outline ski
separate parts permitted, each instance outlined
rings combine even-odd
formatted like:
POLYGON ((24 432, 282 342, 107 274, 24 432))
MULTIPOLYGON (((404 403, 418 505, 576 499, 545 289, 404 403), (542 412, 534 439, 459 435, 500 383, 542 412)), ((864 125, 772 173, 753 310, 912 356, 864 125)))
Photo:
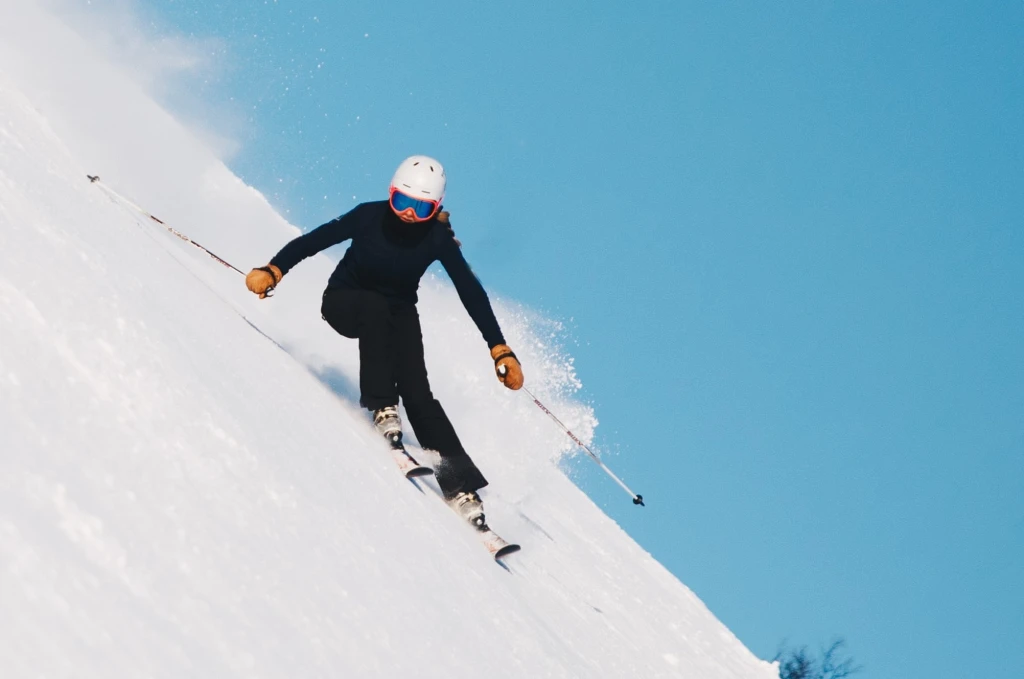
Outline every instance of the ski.
MULTIPOLYGON (((404 446, 400 437, 388 438, 388 440, 393 459, 399 469, 407 479, 413 479, 434 474, 432 469, 421 464, 412 456, 404 446)), ((496 561, 500 562, 502 558, 521 550, 521 546, 517 544, 508 542, 492 530, 486 523, 479 525, 469 523, 470 527, 476 534, 487 551, 496 561)))
POLYGON ((474 529, 477 533, 482 543, 495 560, 500 562, 503 557, 512 554, 521 550, 520 545, 513 543, 509 543, 497 534, 488 526, 485 524, 482 526, 474 526, 474 529))
POLYGON ((406 478, 411 479, 431 475, 433 474, 433 470, 428 467, 422 465, 408 453, 400 439, 389 439, 389 446, 394 461, 400 470, 406 478))
POLYGON ((500 561, 502 557, 520 550, 520 546, 508 542, 495 533, 487 524, 485 515, 478 494, 474 492, 462 492, 446 502, 450 508, 473 528, 484 546, 495 559, 500 561))

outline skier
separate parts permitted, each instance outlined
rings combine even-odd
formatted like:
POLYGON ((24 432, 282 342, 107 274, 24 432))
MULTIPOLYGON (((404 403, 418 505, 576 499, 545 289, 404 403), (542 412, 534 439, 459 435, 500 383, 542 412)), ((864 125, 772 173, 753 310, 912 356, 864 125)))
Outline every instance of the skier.
POLYGON ((248 289, 263 298, 278 285, 285 274, 300 261, 342 241, 351 240, 349 248, 331 276, 322 297, 322 316, 339 335, 359 340, 361 405, 372 412, 375 429, 390 440, 400 441, 402 424, 397 410, 400 396, 420 445, 438 453, 441 461, 434 473, 446 501, 467 521, 483 525, 483 507, 477 491, 488 483, 464 449, 448 417, 430 390, 425 364, 421 328, 416 304, 419 281, 433 261, 441 262, 455 286, 461 300, 489 346, 498 379, 509 389, 517 390, 523 386, 522 366, 505 341, 484 289, 467 264, 441 205, 447 184, 444 169, 438 161, 426 156, 412 156, 401 163, 391 182, 389 200, 367 202, 285 245, 267 266, 254 269, 245 277, 248 289))

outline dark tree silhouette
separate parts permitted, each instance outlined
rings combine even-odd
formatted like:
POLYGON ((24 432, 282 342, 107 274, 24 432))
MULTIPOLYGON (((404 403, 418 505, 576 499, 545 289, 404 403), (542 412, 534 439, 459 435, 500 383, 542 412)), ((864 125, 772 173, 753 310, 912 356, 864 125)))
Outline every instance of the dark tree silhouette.
POLYGON ((862 667, 854 664, 853 658, 844 657, 845 640, 836 638, 829 647, 821 650, 821 658, 817 659, 811 656, 806 647, 792 648, 783 645, 778 652, 774 660, 779 662, 780 679, 844 679, 860 671, 862 667))

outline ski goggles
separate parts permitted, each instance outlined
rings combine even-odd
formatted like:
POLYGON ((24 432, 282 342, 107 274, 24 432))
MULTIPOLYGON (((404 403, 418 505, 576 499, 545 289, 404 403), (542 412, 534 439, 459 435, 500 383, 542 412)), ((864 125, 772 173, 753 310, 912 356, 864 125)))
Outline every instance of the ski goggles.
POLYGON ((439 201, 414 198, 403 193, 395 187, 391 187, 390 204, 392 208, 395 212, 401 214, 411 208, 417 221, 426 221, 433 217, 439 208, 439 201))

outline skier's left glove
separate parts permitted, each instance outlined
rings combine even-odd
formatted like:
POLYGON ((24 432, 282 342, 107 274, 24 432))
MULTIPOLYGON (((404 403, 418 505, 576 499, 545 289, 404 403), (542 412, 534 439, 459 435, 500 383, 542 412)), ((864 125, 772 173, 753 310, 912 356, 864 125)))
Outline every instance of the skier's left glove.
POLYGON ((498 378, 507 388, 514 390, 521 389, 524 383, 524 379, 520 363, 517 358, 508 345, 500 344, 491 349, 491 355, 495 362, 495 371, 498 378))
POLYGON ((259 295, 260 299, 267 298, 283 277, 283 274, 277 266, 271 264, 264 267, 253 269, 246 277, 246 285, 248 289, 254 293, 259 295))

